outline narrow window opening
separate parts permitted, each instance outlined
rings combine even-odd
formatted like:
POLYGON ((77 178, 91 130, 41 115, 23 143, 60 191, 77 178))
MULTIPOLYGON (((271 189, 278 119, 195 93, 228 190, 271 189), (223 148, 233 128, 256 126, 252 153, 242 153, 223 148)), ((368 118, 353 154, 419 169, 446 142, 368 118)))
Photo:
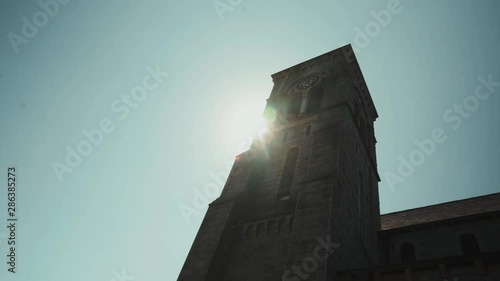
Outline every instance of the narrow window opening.
POLYGON ((302 103, 302 96, 300 95, 296 95, 292 97, 291 97, 288 104, 287 117, 291 117, 290 118, 297 116, 300 112, 300 110, 302 103))
POLYGON ((400 248, 401 261, 404 262, 408 262, 415 261, 415 255, 414 246, 410 243, 403 243, 400 248))
POLYGON ((314 88, 310 93, 310 98, 307 105, 307 109, 306 112, 309 112, 307 113, 321 109, 321 105, 323 96, 323 92, 321 88, 314 88))
POLYGON ((311 125, 309 125, 306 130, 306 136, 309 136, 310 134, 311 129, 311 125))
POLYGON ((460 238, 460 242, 463 254, 467 255, 472 254, 477 254, 481 252, 477 240, 473 234, 467 233, 468 234, 463 234, 460 238))
POLYGON ((292 185, 295 168, 298 155, 298 146, 290 149, 287 153, 285 162, 278 192, 278 200, 285 200, 289 199, 290 191, 292 185))

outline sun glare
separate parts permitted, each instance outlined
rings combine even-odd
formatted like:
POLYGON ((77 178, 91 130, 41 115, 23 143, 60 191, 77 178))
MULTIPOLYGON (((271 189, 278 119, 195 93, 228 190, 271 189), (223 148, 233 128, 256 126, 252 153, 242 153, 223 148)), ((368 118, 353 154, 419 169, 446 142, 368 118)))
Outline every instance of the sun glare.
POLYGON ((244 145, 240 145, 239 150, 245 150, 249 148, 251 143, 251 139, 257 137, 258 133, 267 127, 267 123, 263 116, 264 110, 266 103, 264 102, 242 102, 236 106, 232 107, 232 111, 231 116, 232 116, 231 125, 231 135, 234 141, 241 143, 245 143, 244 145))

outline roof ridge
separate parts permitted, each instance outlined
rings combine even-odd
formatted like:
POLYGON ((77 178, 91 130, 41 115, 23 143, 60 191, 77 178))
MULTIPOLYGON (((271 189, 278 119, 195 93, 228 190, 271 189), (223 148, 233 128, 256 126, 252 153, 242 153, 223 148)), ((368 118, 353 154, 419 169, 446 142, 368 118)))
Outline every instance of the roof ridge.
POLYGON ((485 197, 489 197, 500 196, 500 192, 496 192, 496 193, 487 194, 474 197, 472 197, 461 199, 450 201, 435 204, 431 205, 423 206, 410 209, 403 210, 384 214, 379 215, 382 217, 383 216, 407 212, 415 210, 423 209, 437 206, 450 204, 460 202, 468 201, 477 199, 485 197))

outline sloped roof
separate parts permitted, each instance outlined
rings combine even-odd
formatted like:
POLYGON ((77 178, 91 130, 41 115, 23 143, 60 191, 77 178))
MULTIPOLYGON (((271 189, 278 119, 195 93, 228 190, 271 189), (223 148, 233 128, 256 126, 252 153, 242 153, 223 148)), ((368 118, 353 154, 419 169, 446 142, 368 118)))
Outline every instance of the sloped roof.
POLYGON ((454 201, 418 208, 402 211, 381 215, 381 230, 387 230, 434 222, 468 216, 497 211, 500 211, 500 192, 488 195, 454 201))

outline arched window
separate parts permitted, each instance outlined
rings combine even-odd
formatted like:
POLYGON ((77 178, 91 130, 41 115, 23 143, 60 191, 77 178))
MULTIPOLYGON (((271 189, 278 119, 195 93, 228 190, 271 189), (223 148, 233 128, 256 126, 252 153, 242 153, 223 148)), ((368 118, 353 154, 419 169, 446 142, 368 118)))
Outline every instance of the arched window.
POLYGON ((309 100, 307 105, 307 109, 306 111, 307 113, 321 109, 321 106, 323 94, 323 89, 321 88, 315 87, 317 88, 312 89, 310 93, 309 100))
POLYGON ((400 252, 401 260, 402 262, 406 262, 415 261, 415 253, 413 245, 410 243, 403 243, 400 248, 400 252))
POLYGON ((467 255, 470 254, 476 254, 481 252, 480 249, 479 245, 474 235, 469 233, 465 234, 462 234, 460 238, 460 242, 463 254, 467 255))
POLYGON ((298 157, 298 146, 290 149, 287 153, 285 162, 278 192, 278 197, 281 201, 289 198, 290 191, 293 180, 297 157, 298 157))
POLYGON ((293 117, 297 116, 300 112, 302 101, 302 96, 299 94, 295 94, 295 95, 289 98, 288 106, 287 111, 287 117, 293 117))

